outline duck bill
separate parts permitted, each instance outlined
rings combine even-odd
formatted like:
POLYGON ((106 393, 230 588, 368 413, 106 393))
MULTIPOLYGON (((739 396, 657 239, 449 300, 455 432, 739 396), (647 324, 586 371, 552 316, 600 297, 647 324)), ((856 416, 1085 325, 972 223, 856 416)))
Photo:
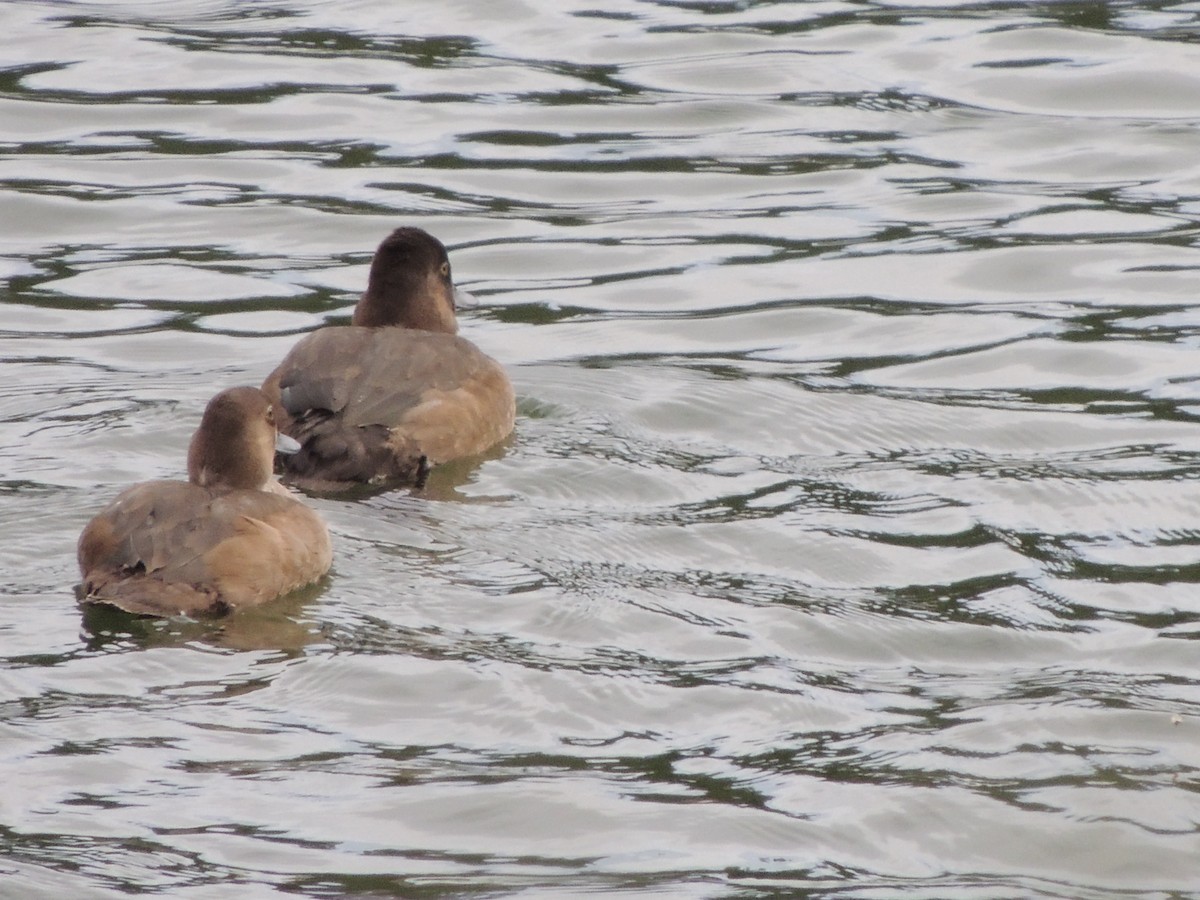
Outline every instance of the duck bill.
POLYGON ((297 441, 289 436, 281 432, 277 432, 276 436, 275 447, 276 452, 286 455, 290 455, 298 452, 301 448, 301 444, 297 441))
POLYGON ((454 289, 454 301, 456 309, 472 308, 478 305, 478 301, 474 295, 456 287, 454 289))

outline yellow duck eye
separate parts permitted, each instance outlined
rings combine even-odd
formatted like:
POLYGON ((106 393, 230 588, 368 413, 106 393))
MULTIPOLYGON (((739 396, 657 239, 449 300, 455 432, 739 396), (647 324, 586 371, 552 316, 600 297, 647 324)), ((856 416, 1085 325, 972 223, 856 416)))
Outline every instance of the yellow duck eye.
POLYGON ((450 266, 448 262, 443 262, 440 267, 440 272, 443 278, 448 278, 450 275, 450 266))

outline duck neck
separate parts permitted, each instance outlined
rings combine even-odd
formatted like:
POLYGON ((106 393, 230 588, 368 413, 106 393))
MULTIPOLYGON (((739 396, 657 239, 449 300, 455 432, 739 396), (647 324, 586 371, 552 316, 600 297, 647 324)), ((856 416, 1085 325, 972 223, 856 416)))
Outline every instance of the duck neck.
POLYGON ((453 334, 457 332, 453 296, 439 279, 432 278, 416 282, 406 273, 399 277, 391 277, 373 271, 367 289, 354 310, 351 324, 367 327, 388 326, 453 334))

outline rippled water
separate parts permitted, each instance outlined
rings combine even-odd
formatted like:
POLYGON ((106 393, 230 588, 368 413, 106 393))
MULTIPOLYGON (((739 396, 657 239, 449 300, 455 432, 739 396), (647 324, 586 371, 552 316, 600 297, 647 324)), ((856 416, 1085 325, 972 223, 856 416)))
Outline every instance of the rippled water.
POLYGON ((1200 384, 1200 5, 1163 3, 581 2, 11 2, 0 3, 0 765, 0 896, 7 898, 359 896, 930 897, 1200 897, 1200 384), (85 520, 127 483, 177 475, 204 402, 220 387, 259 382, 303 331, 348 315, 376 242, 399 223, 423 224, 449 244, 459 282, 481 299, 462 332, 508 365, 520 395, 517 435, 490 459, 439 471, 423 496, 399 492, 353 502, 313 500, 335 534, 334 572, 311 591, 218 623, 82 616, 74 602, 74 542, 85 520))

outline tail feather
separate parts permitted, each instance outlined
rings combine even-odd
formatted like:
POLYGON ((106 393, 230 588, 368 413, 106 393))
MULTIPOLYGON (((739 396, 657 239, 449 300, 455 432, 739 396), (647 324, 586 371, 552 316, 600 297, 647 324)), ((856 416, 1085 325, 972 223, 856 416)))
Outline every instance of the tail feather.
POLYGON ((175 615, 225 615, 230 609, 213 588, 178 582, 167 581, 140 573, 122 575, 93 572, 85 578, 81 587, 81 603, 111 606, 132 614, 159 617, 175 615))
POLYGON ((334 491, 359 485, 406 484, 421 485, 428 471, 428 462, 416 447, 398 446, 395 438, 384 425, 348 426, 338 418, 309 411, 309 415, 295 423, 290 435, 301 443, 301 449, 296 453, 280 457, 286 481, 320 490, 334 491))

